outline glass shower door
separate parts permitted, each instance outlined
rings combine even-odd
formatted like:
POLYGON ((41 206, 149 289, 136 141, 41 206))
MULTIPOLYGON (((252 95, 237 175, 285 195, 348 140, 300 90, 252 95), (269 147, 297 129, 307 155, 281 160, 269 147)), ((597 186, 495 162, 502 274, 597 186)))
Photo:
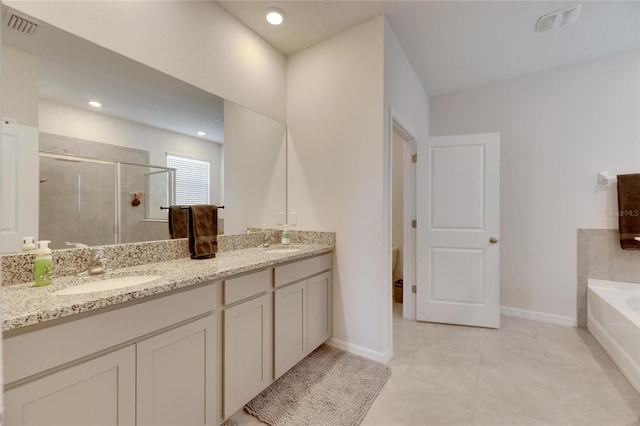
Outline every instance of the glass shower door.
POLYGON ((93 159, 66 154, 48 153, 40 152, 40 199, 39 216, 40 240, 51 240, 52 249, 71 248, 67 243, 79 243, 93 246, 115 244, 117 239, 116 167, 114 162, 93 159))

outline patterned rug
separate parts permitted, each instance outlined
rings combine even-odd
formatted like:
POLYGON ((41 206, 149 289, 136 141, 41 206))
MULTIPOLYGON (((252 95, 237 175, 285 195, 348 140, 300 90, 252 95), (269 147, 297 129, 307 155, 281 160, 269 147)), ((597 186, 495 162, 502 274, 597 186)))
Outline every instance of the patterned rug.
POLYGON ((391 369, 383 364, 360 357, 326 345, 322 345, 245 406, 245 410, 267 424, 274 426, 295 426, 308 425, 355 426, 360 424, 365 417, 370 407, 391 374, 391 369))

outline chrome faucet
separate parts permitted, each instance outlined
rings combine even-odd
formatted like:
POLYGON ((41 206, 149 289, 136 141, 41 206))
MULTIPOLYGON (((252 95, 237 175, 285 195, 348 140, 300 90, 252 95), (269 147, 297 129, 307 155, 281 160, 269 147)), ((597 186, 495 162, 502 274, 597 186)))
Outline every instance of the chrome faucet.
POLYGON ((262 244, 259 245, 258 248, 264 248, 269 247, 272 234, 271 231, 263 231, 264 233, 264 239, 262 243, 262 244))
POLYGON ((95 275, 104 274, 106 271, 106 259, 103 248, 99 247, 95 248, 91 248, 91 259, 88 265, 86 270, 77 276, 95 275))

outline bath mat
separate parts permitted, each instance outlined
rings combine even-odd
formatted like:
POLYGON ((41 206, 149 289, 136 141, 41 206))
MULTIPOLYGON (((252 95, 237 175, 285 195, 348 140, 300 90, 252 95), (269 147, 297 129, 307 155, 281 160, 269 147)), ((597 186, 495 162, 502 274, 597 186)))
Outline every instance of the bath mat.
POLYGON ((366 415, 370 407, 391 374, 391 369, 383 364, 360 357, 326 345, 322 345, 245 406, 246 411, 271 426, 295 426, 308 425, 355 426, 360 424, 366 415))

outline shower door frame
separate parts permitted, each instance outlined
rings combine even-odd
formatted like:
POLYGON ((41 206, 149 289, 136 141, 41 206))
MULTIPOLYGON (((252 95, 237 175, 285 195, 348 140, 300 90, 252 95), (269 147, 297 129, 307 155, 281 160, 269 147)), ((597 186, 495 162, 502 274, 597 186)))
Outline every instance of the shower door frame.
MULTIPOLYGON (((64 153, 41 150, 37 154, 44 157, 70 161, 110 165, 114 165, 115 180, 114 189, 115 193, 114 214, 115 219, 114 236, 115 244, 119 244, 122 240, 122 202, 121 198, 122 184, 121 165, 126 165, 142 167, 152 167, 158 169, 162 169, 168 173, 168 181, 167 185, 169 205, 175 204, 175 175, 176 169, 164 166, 160 166, 149 164, 144 164, 111 160, 68 153, 64 153)), ((39 223, 38 225, 38 234, 39 232, 39 223)))

